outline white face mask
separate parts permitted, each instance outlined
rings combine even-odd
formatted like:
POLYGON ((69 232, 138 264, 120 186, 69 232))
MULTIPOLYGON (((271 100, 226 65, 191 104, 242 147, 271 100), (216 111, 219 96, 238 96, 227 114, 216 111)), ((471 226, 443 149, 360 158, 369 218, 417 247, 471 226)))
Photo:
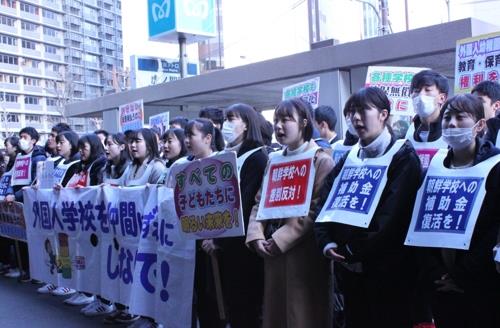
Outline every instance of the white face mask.
POLYGON ((352 135, 356 136, 357 138, 358 134, 355 128, 354 127, 352 122, 350 118, 346 118, 346 122, 348 129, 349 133, 352 135))
POLYGON ((471 128, 450 128, 442 130, 442 138, 451 148, 456 149, 463 149, 468 147, 472 142, 474 137, 473 132, 475 125, 471 128))
POLYGON ((413 107, 415 111, 420 117, 425 118, 430 116, 435 110, 435 105, 434 103, 435 97, 432 96, 420 95, 412 99, 413 105, 413 107))
POLYGON ((24 139, 20 139, 19 142, 19 146, 22 151, 26 151, 29 150, 30 146, 30 142, 28 140, 24 139))
POLYGON ((233 142, 237 139, 239 135, 237 135, 236 136, 234 123, 230 122, 231 121, 228 121, 224 122, 221 132, 225 141, 228 143, 232 143, 233 142))

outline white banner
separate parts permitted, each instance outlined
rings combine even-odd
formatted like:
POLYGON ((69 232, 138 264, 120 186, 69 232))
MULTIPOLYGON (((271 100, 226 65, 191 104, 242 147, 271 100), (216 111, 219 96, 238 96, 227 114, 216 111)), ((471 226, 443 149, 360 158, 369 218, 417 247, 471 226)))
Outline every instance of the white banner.
POLYGON ((193 290, 195 246, 194 241, 182 240, 178 221, 173 210, 173 194, 171 188, 151 186, 121 188, 108 186, 76 189, 66 188, 57 193, 49 189, 27 189, 24 194, 26 223, 30 258, 31 277, 50 283, 100 295, 109 300, 130 306, 130 312, 151 317, 168 327, 186 327, 191 325, 191 309, 193 290))

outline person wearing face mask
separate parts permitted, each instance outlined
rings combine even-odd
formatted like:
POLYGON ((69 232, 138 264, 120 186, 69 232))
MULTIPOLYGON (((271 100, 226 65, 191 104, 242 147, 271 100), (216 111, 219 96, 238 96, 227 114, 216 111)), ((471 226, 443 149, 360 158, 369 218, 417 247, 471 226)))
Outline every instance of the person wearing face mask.
POLYGON ((420 164, 414 149, 408 141, 398 140, 392 135, 389 127, 390 101, 381 89, 373 87, 364 88, 353 94, 347 102, 346 115, 351 121, 359 138, 359 142, 336 165, 324 181, 313 215, 315 237, 321 253, 327 258, 335 261, 335 270, 339 277, 339 287, 344 294, 346 326, 352 328, 363 327, 392 327, 397 328, 412 327, 411 303, 414 284, 415 262, 409 248, 404 246, 403 242, 411 217, 411 212, 420 180, 420 164))
POLYGON ((496 147, 500 147, 500 135, 498 132, 500 129, 500 85, 498 82, 484 81, 478 84, 472 89, 471 93, 477 96, 481 99, 483 104, 486 123, 486 130, 484 136, 485 140, 489 141, 496 145, 496 147))
MULTIPOLYGON (((44 148, 36 145, 39 138, 37 130, 31 127, 25 127, 19 131, 19 148, 21 152, 17 154, 16 159, 14 163, 11 184, 12 188, 7 193, 4 201, 11 202, 15 201, 19 202, 23 202, 23 193, 22 188, 31 185, 36 178, 36 170, 38 162, 45 161, 46 157, 44 148)), ((20 280, 22 282, 27 282, 31 280, 29 276, 29 268, 27 244, 25 243, 20 243, 21 259, 23 267, 24 275, 21 275, 20 280)))
MULTIPOLYGON (((500 327, 500 277, 495 270, 495 265, 492 259, 500 224, 500 210, 497 204, 500 197, 500 151, 489 141, 480 138, 479 136, 486 126, 483 105, 477 97, 468 94, 454 96, 443 105, 442 131, 443 138, 449 146, 449 150, 441 150, 432 162, 427 174, 453 180, 454 176, 477 178, 482 179, 486 193, 474 197, 474 202, 481 204, 478 212, 470 211, 465 221, 472 222, 476 219, 468 249, 453 249, 457 246, 448 245, 449 248, 418 248, 417 251, 425 256, 424 269, 425 277, 429 285, 433 287, 432 309, 436 325, 438 328, 500 327)), ((456 234, 447 234, 452 238, 456 234)))
MULTIPOLYGON (((228 307, 228 317, 231 327, 235 328, 248 327, 259 327, 262 310, 263 280, 263 260, 245 246, 245 236, 238 237, 214 239, 214 243, 217 248, 217 254, 220 260, 220 266, 224 298, 228 307)), ((222 134, 227 142, 225 151, 234 151, 237 155, 237 166, 239 175, 243 217, 246 232, 252 207, 256 204, 255 197, 261 184, 268 158, 267 150, 264 146, 261 130, 261 122, 256 111, 251 106, 244 104, 235 104, 226 109, 226 120, 223 125, 222 134)))
POLYGON ((449 91, 449 87, 447 78, 435 71, 429 70, 424 70, 414 75, 412 79, 410 88, 413 107, 416 114, 410 127, 407 132, 406 138, 411 142, 420 158, 424 171, 428 166, 432 157, 439 149, 446 148, 446 144, 441 138, 440 111, 442 104, 446 101, 449 91))

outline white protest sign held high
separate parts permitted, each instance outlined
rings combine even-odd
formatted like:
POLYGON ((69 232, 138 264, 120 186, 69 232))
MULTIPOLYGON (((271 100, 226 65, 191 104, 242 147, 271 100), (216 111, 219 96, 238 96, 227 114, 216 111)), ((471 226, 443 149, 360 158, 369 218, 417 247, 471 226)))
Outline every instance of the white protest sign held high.
POLYGON ((187 238, 200 239, 240 236, 244 235, 244 229, 236 156, 235 152, 224 152, 199 160, 188 161, 171 167, 169 181, 174 185, 174 193, 175 209, 181 224, 182 231, 187 238))
POLYGON ((124 132, 128 130, 135 130, 139 129, 143 127, 144 115, 144 108, 143 99, 136 101, 119 106, 119 126, 121 131, 124 132))
POLYGON ((31 273, 32 277, 54 284, 101 295, 111 301, 130 306, 130 312, 150 317, 169 327, 188 327, 191 322, 191 309, 193 289, 195 242, 181 238, 178 220, 171 210, 174 208, 172 190, 166 187, 148 186, 121 188, 106 186, 76 189, 64 188, 57 194, 48 189, 28 189, 24 191, 26 221, 31 273))
POLYGON ((298 97, 307 102, 315 109, 319 106, 320 86, 320 76, 312 79, 289 86, 283 88, 282 95, 282 100, 285 100, 298 97))
POLYGON ((465 249, 469 248, 475 225, 486 194, 485 185, 486 178, 491 169, 500 161, 500 155, 494 156, 472 167, 460 169, 447 169, 443 163, 448 150, 440 150, 433 159, 428 169, 424 182, 418 191, 409 230, 406 238, 405 245, 415 246, 465 249))
POLYGON ((393 145, 383 156, 375 158, 359 159, 357 154, 360 148, 359 143, 354 146, 347 157, 343 167, 341 171, 335 180, 329 195, 316 221, 317 222, 334 222, 361 227, 368 227, 372 219, 383 191, 387 182, 387 174, 388 168, 394 156, 400 149, 404 143, 404 140, 398 140, 393 145))
POLYGON ((315 155, 319 147, 316 147, 305 152, 296 155, 284 156, 282 151, 269 154, 269 162, 265 172, 262 188, 262 193, 256 218, 258 220, 307 216, 309 212, 315 175, 315 169, 313 161, 315 155))

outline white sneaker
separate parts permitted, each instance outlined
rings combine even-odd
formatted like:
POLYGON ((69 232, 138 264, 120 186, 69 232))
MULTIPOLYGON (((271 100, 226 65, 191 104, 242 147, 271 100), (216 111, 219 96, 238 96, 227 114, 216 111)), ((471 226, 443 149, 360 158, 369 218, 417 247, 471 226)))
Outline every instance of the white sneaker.
POLYGON ((91 307, 87 310, 82 312, 84 315, 89 317, 101 315, 109 314, 115 311, 116 310, 114 304, 107 305, 97 300, 98 301, 91 303, 91 304, 95 305, 91 307))
POLYGON ((9 273, 8 271, 4 276, 8 278, 16 278, 20 277, 21 274, 19 269, 9 269, 9 273))
POLYGON ((75 305, 75 306, 91 304, 95 299, 94 295, 88 296, 84 295, 86 294, 80 293, 74 293, 71 297, 65 300, 64 303, 71 305, 75 305))
MULTIPOLYGON (((99 300, 94 297, 96 296, 92 295, 93 299, 94 298, 92 302, 88 303, 86 306, 79 310, 82 314, 86 311, 87 311, 92 308, 96 306, 96 303, 99 303, 99 300)), ((83 294, 85 296, 82 292, 81 294, 83 294)))
POLYGON ((77 292, 76 291, 76 290, 70 288, 64 287, 58 287, 50 293, 55 296, 66 296, 71 295, 77 292))
POLYGON ((58 287, 53 284, 49 283, 37 289, 37 292, 41 294, 46 294, 50 293, 56 289, 58 287))

